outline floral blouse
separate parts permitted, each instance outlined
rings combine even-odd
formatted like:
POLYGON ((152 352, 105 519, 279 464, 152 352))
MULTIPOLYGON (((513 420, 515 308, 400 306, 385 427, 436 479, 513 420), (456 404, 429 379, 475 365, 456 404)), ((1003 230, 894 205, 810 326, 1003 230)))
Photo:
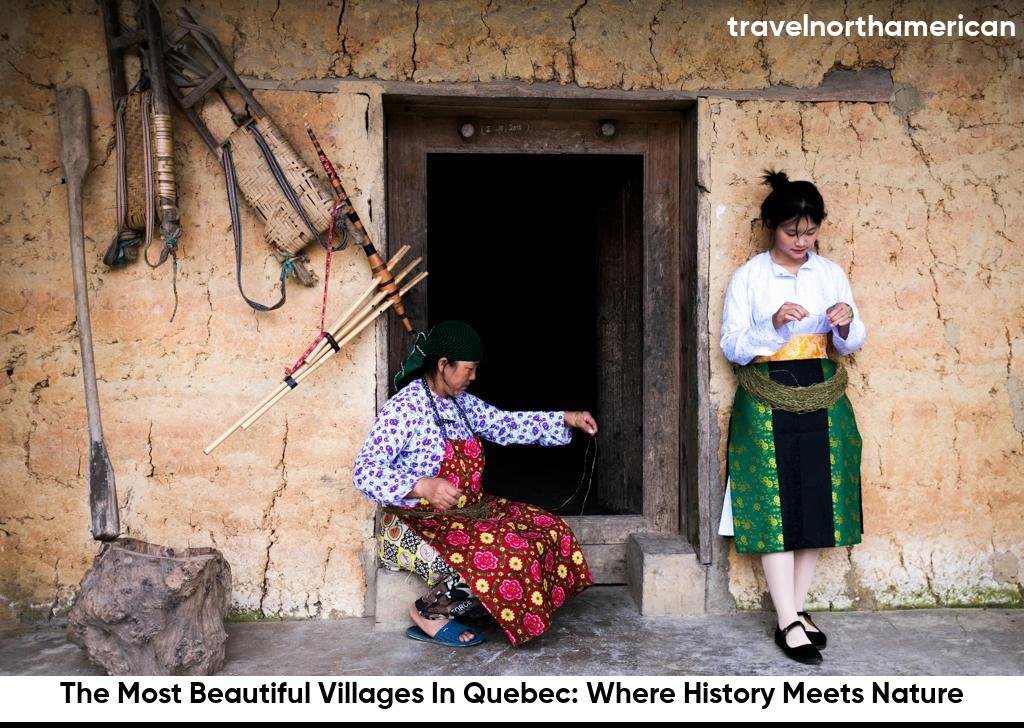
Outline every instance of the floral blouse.
POLYGON ((571 441, 571 430, 564 423, 564 411, 534 411, 506 412, 490 405, 467 392, 455 397, 471 428, 470 433, 453 400, 433 394, 420 378, 407 385, 385 403, 355 462, 353 478, 356 487, 375 502, 385 505, 412 507, 418 503, 418 498, 405 498, 420 478, 437 476, 443 458, 446 442, 428 399, 432 397, 448 438, 469 440, 474 434, 500 445, 513 444, 565 445, 571 441))

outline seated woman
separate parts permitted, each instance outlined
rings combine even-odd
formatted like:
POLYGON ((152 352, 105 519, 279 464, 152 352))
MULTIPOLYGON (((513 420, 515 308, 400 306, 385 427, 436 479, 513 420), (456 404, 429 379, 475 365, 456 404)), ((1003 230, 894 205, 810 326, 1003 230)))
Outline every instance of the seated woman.
POLYGON ((464 322, 448 321, 436 325, 428 335, 419 334, 415 346, 394 381, 398 393, 386 402, 355 463, 354 483, 364 494, 385 507, 379 539, 379 556, 386 568, 417 572, 432 588, 410 607, 409 638, 466 647, 481 643, 484 637, 454 619, 483 607, 494 617, 514 646, 541 635, 550 625, 554 611, 593 582, 577 539, 563 520, 534 506, 483 493, 484 454, 479 438, 500 444, 568 445, 573 426, 595 435, 598 426, 589 412, 504 412, 467 393, 482 355, 482 344, 476 332, 464 322))

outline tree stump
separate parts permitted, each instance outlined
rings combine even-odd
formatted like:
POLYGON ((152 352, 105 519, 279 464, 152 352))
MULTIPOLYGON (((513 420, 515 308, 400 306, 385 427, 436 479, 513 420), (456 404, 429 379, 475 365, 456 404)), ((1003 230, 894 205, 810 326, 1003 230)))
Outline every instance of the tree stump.
POLYGON ((218 550, 211 548, 173 549, 127 537, 102 545, 92 567, 83 578, 80 594, 69 616, 68 638, 85 649, 90 659, 112 675, 207 675, 217 672, 223 665, 227 635, 223 622, 230 603, 231 578, 230 567, 218 550))

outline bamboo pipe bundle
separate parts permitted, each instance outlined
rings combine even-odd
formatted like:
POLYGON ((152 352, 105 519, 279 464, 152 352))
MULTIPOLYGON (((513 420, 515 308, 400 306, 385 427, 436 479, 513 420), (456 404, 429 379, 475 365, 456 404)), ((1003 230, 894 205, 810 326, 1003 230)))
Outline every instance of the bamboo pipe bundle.
MULTIPOLYGON (((370 285, 332 325, 327 331, 337 341, 342 328, 357 311, 365 307, 367 299, 376 291, 382 294, 386 294, 381 288, 379 279, 375 279, 375 283, 370 285)), ((321 339, 313 350, 307 355, 303 364, 294 370, 297 371, 308 362, 318 357, 324 348, 329 345, 326 337, 321 339)), ((397 264, 409 251, 411 247, 407 245, 400 248, 387 264, 388 273, 393 271, 397 264)), ((407 275, 409 271, 421 262, 423 258, 418 258, 408 266, 402 275, 407 275)), ((380 300, 384 295, 378 295, 369 300, 380 300)), ((287 369, 286 375, 290 373, 287 369)))
MULTIPOLYGON (((379 290, 376 295, 362 308, 347 320, 333 335, 339 347, 348 342, 380 313, 388 309, 381 302, 389 294, 379 290)), ((283 380, 266 401, 251 411, 241 424, 242 429, 247 429, 274 404, 294 387, 283 380)), ((296 385, 313 371, 335 351, 326 345, 317 352, 309 357, 304 365, 290 375, 296 385)), ((422 259, 418 257, 394 278, 398 282, 402 281, 422 259)), ((414 285, 423 279, 418 277, 410 285, 414 285)))
MULTIPOLYGON (((372 302, 354 319, 352 324, 337 342, 340 348, 353 339, 382 314, 394 305, 394 299, 381 302, 372 302)), ((267 404, 253 412, 242 424, 242 429, 248 429, 274 405, 294 388, 284 384, 276 393, 267 404)), ((292 377, 298 384, 336 353, 333 348, 327 348, 317 360, 311 362, 292 377)), ((406 285, 399 289, 399 294, 403 295, 427 277, 427 271, 423 271, 418 274, 406 285)), ((395 282, 399 283, 409 271, 411 265, 400 274, 395 276, 395 282)), ((378 294, 382 299, 388 293, 378 294)))
MULTIPOLYGON (((335 353, 325 337, 317 344, 304 363, 253 408, 234 423, 204 449, 204 454, 209 454, 237 430, 247 428, 267 411, 289 391, 335 353), (289 385, 289 378, 295 383, 289 385)), ((381 302, 388 293, 379 290, 379 281, 375 279, 355 300, 343 314, 326 330, 335 339, 339 348, 353 339, 391 305, 381 302)), ((387 264, 388 270, 393 270, 399 262, 410 250, 409 246, 403 246, 387 264)), ((401 282, 423 259, 417 258, 395 276, 395 282, 401 282)), ((409 290, 425 278, 428 274, 423 270, 402 291, 409 290)))

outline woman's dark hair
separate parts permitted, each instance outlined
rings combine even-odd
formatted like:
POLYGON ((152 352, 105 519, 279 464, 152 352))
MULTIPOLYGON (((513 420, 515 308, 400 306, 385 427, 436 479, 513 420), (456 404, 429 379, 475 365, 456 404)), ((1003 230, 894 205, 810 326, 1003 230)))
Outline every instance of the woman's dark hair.
POLYGON ((823 198, 813 183, 806 181, 790 181, 784 172, 767 170, 763 177, 764 183, 770 185, 772 190, 761 204, 761 219, 764 227, 774 230, 778 225, 791 219, 807 217, 819 225, 826 216, 823 198))
POLYGON ((437 370, 437 366, 441 356, 437 354, 428 354, 424 357, 422 371, 431 378, 434 376, 437 370))

